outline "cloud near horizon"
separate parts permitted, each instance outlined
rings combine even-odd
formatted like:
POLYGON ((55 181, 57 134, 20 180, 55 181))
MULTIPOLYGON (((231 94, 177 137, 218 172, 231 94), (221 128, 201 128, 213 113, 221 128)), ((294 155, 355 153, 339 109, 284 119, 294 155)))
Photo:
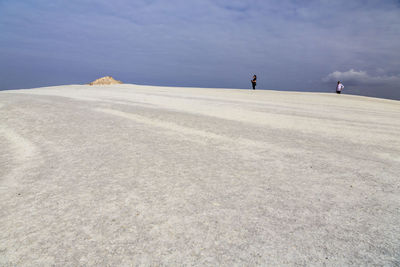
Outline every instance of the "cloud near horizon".
MULTIPOLYGON (((181 86, 249 88, 251 75, 258 74, 258 88, 265 89, 308 91, 332 91, 332 86, 322 79, 336 72, 344 74, 350 70, 363 70, 368 77, 382 77, 368 80, 374 82, 379 79, 387 80, 400 75, 400 2, 396 0, 373 0, 335 1, 315 0, 307 1, 285 0, 168 0, 114 0, 78 0, 63 1, 55 0, 0 0, 0 89, 23 88, 59 84, 86 83, 107 74, 128 83, 181 86)), ((379 83, 383 88, 368 91, 368 95, 400 99, 400 93, 392 87, 392 82, 379 83)), ((364 91, 350 91, 362 95, 364 91)))
POLYGON ((323 78, 323 82, 333 84, 339 80, 343 83, 350 87, 351 90, 356 93, 366 95, 371 95, 371 90, 374 91, 380 90, 379 93, 387 97, 387 93, 394 93, 398 92, 400 95, 400 75, 390 75, 374 76, 370 75, 365 71, 359 71, 352 69, 344 72, 335 71, 323 78))

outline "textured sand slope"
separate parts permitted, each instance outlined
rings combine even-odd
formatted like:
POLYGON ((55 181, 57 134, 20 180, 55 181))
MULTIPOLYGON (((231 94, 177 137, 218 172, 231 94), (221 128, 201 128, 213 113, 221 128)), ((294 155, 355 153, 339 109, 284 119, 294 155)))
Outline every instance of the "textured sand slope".
POLYGON ((0 92, 0 265, 160 265, 303 265, 400 265, 400 102, 355 96, 311 93, 138 86, 134 85, 118 85, 97 87, 76 85, 0 92))

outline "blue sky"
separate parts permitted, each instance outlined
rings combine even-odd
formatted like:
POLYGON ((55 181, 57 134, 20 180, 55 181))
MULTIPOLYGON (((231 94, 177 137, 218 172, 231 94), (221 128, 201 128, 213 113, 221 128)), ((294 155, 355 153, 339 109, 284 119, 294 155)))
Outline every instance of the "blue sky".
POLYGON ((67 0, 0 0, 0 89, 25 88, 52 85, 86 83, 105 75, 110 75, 126 83, 177 86, 217 87, 228 88, 250 88, 251 74, 258 74, 258 89, 309 91, 334 91, 336 80, 343 80, 346 93, 400 99, 400 0, 332 0, 249 0, 245 1, 231 0, 112 0, 67 0))

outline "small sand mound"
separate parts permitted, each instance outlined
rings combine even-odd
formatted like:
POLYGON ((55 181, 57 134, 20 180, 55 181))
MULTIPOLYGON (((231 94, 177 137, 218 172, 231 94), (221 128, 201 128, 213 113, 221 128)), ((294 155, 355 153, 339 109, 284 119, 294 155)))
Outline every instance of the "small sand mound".
POLYGON ((88 84, 91 85, 106 85, 119 84, 123 84, 123 82, 116 80, 112 77, 110 76, 107 76, 100 78, 88 84))

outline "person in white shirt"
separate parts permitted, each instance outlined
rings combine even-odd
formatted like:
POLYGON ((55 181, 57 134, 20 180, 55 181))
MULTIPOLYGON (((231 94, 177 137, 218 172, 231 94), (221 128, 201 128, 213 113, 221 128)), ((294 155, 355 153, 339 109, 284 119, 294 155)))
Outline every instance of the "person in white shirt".
POLYGON ((338 81, 336 89, 336 93, 339 94, 340 94, 343 88, 344 88, 343 84, 339 81, 338 81))

